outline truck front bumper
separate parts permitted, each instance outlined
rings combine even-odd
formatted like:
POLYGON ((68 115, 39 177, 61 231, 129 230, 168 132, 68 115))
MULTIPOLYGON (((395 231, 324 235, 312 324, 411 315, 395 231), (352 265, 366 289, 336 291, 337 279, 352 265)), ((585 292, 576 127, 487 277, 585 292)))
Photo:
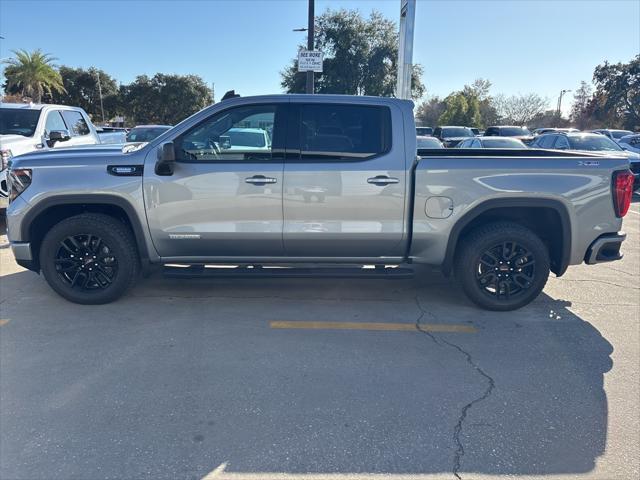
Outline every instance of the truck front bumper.
POLYGON ((626 239, 626 235, 623 231, 617 233, 611 233, 603 234, 594 241, 587 250, 585 257, 585 263, 590 264, 594 264, 620 260, 623 256, 620 252, 621 243, 626 239))
POLYGON ((38 271, 35 264, 32 253, 31 246, 29 242, 11 242, 11 249, 17 263, 21 266, 29 270, 38 271))

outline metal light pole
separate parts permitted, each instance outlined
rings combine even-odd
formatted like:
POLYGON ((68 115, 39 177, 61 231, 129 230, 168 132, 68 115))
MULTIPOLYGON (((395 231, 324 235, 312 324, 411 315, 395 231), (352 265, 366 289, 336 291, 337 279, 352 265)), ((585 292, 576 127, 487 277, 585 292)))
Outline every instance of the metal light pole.
MULTIPOLYGON (((307 48, 310 52, 314 50, 314 27, 315 19, 314 8, 315 0, 309 0, 308 5, 308 25, 307 48)), ((306 94, 314 94, 314 71, 306 71, 306 94)))
POLYGON ((557 105, 557 115, 559 119, 561 115, 561 109, 562 99, 565 93, 567 93, 573 91, 569 89, 564 89, 560 91, 560 92, 557 105))
POLYGON ((396 98, 411 99, 412 62, 416 5, 416 0, 401 0, 400 26, 399 37, 398 60, 398 68, 396 92, 396 98))

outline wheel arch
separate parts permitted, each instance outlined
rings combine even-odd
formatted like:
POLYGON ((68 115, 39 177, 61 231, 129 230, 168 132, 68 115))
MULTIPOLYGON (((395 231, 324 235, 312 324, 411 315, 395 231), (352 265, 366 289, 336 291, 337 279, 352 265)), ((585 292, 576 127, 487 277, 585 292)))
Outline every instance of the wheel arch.
POLYGON ((33 257, 32 270, 40 271, 39 256, 40 246, 45 235, 54 225, 67 218, 84 213, 102 213, 116 218, 124 223, 132 232, 143 270, 147 270, 149 263, 149 255, 141 222, 132 204, 125 199, 116 195, 102 194, 93 194, 89 195, 64 195, 49 197, 36 204, 25 216, 21 224, 21 239, 26 242, 30 242, 33 257))
POLYGON ((526 227, 532 230, 543 239, 548 248, 551 259, 551 271, 559 277, 564 274, 570 262, 572 237, 570 216, 566 206, 559 200, 550 199, 512 198, 492 199, 481 203, 462 216, 453 227, 448 239, 442 270, 447 275, 451 273, 460 243, 467 233, 478 227, 487 223, 499 221, 510 221, 526 227))

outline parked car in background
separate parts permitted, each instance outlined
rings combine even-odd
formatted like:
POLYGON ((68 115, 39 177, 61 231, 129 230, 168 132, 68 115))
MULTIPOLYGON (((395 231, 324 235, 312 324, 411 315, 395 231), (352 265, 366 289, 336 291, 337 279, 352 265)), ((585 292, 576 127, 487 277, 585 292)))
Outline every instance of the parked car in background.
POLYGON ((640 153, 640 134, 634 134, 628 135, 623 137, 618 140, 618 145, 625 150, 637 153, 640 153))
POLYGON ((126 129, 111 129, 109 128, 96 126, 96 130, 100 139, 100 144, 122 144, 126 142, 126 129))
POLYGON ((534 137, 527 127, 521 126, 491 126, 486 129, 483 136, 487 137, 492 136, 513 137, 519 140, 526 144, 531 143, 534 137))
POLYGON ((528 148, 524 143, 516 138, 510 137, 500 137, 496 136, 488 137, 481 137, 471 138, 461 141, 455 148, 482 148, 499 149, 503 148, 518 149, 524 149, 528 148))
POLYGON ((481 135, 481 131, 477 128, 473 127, 470 127, 470 129, 476 137, 481 135))
POLYGON ((538 128, 536 129, 532 132, 534 137, 540 135, 547 133, 556 132, 563 132, 567 133, 572 132, 579 132, 580 130, 573 128, 564 128, 548 127, 544 127, 542 128, 538 128))
POLYGON ((445 147, 437 138, 430 136, 417 136, 417 149, 441 149, 445 147))
POLYGON ((167 125, 140 125, 131 129, 126 135, 126 142, 135 142, 137 143, 148 142, 156 138, 166 131, 173 127, 167 125))
POLYGON ((0 182, 0 204, 5 204, 8 196, 7 179, 7 165, 13 157, 34 151, 51 149, 63 146, 72 146, 100 144, 101 140, 94 126, 86 113, 82 108, 69 106, 48 104, 24 104, 0 103, 0 155, 1 159, 0 182))
POLYGON ((432 136, 433 134, 433 128, 431 127, 417 126, 416 129, 416 135, 419 136, 432 136))
POLYGON ((589 152, 599 152, 609 154, 616 154, 628 158, 630 163, 630 168, 634 175, 634 191, 640 189, 640 154, 630 151, 625 150, 617 143, 604 135, 596 133, 584 132, 555 132, 538 136, 530 146, 533 148, 539 148, 563 150, 571 150, 589 152))
POLYGON ((462 126, 437 126, 434 131, 433 136, 441 141, 445 147, 450 148, 454 147, 461 141, 470 137, 476 137, 470 128, 462 126))
POLYGON ((597 133, 605 136, 612 140, 617 141, 625 136, 631 135, 635 132, 629 130, 611 129, 596 129, 591 131, 593 133, 597 133))
POLYGON ((560 277, 570 265, 618 261, 625 234, 619 231, 631 200, 632 179, 626 158, 582 153, 511 150, 485 152, 445 149, 426 151, 417 158, 413 102, 395 98, 336 95, 273 95, 227 99, 198 112, 161 136, 128 154, 115 146, 25 155, 17 159, 10 172, 11 202, 7 210, 8 237, 18 265, 42 274, 58 295, 81 304, 102 304, 120 297, 150 265, 166 265, 165 274, 179 276, 206 276, 216 272, 201 265, 226 265, 227 274, 279 276, 321 275, 390 278, 412 274, 409 264, 437 265, 446 274, 454 272, 464 291, 477 304, 490 310, 513 310, 529 303, 541 293, 551 271, 560 277), (236 149, 220 149, 217 145, 235 129, 242 133, 246 125, 263 125, 277 148, 249 145, 236 149), (245 269, 241 264, 260 265, 265 268, 245 269), (379 265, 377 269, 364 269, 363 265, 379 265), (174 264, 195 265, 186 270, 174 264))

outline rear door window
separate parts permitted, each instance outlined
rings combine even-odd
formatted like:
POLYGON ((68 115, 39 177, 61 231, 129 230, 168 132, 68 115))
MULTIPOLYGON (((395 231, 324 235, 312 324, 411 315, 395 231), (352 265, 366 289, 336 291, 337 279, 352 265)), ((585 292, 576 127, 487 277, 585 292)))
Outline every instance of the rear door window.
POLYGON ((545 135, 539 139, 539 143, 538 144, 540 148, 544 148, 546 149, 553 148, 553 145, 555 141, 556 136, 554 135, 545 135))
POLYGON ((69 129, 72 136, 82 136, 87 135, 91 132, 86 122, 83 117, 79 112, 70 110, 63 110, 62 115, 69 129))
POLYGON ((329 159, 363 160, 383 154, 389 151, 391 147, 391 126, 390 111, 387 107, 379 106, 367 106, 332 104, 310 104, 301 106, 300 121, 300 147, 302 159, 318 160, 329 159))

